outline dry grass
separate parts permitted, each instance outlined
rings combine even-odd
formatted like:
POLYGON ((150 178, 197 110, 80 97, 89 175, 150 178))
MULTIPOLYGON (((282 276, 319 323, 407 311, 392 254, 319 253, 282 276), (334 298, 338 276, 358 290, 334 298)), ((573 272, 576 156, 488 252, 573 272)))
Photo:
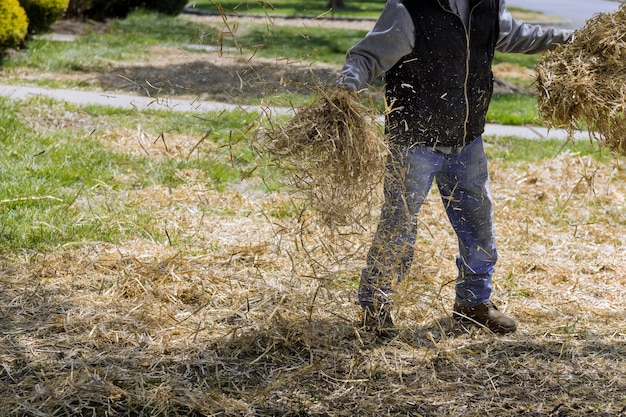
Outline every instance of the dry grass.
POLYGON ((261 149, 270 155, 275 164, 286 171, 289 184, 308 206, 317 212, 324 223, 332 228, 361 222, 364 215, 370 214, 372 200, 383 176, 385 158, 387 153, 386 141, 372 109, 361 103, 354 92, 334 88, 327 91, 319 90, 312 103, 297 110, 295 116, 283 126, 276 125, 262 134, 261 149))
POLYGON ((539 111, 544 120, 554 127, 564 127, 572 131, 586 125, 593 139, 620 155, 626 155, 626 143, 623 136, 626 131, 626 40, 624 36, 626 29, 626 5, 622 4, 617 11, 611 13, 597 14, 586 22, 585 26, 576 32, 571 43, 566 44, 544 54, 537 67, 536 82, 538 91, 539 111))
POLYGON ((501 338, 480 330, 455 327, 448 317, 453 295, 455 240, 436 195, 423 209, 415 265, 408 280, 396 286, 396 318, 401 334, 393 340, 380 340, 359 329, 354 285, 369 241, 369 234, 331 235, 305 215, 276 218, 266 214, 289 199, 279 193, 261 195, 244 186, 223 193, 207 190, 192 178, 176 189, 152 187, 115 197, 152 207, 155 221, 173 231, 171 244, 138 238, 117 246, 86 243, 77 249, 39 255, 7 257, 1 261, 0 304, 0 398, 5 415, 50 416, 98 415, 121 416, 187 415, 198 416, 455 416, 522 415, 531 416, 618 415, 626 403, 626 356, 624 251, 626 175, 618 164, 603 164, 570 153, 528 167, 492 160, 491 171, 501 258, 495 281, 495 300, 521 323, 518 333, 501 338), (207 217, 196 209, 198 200, 207 201, 215 214, 207 217))

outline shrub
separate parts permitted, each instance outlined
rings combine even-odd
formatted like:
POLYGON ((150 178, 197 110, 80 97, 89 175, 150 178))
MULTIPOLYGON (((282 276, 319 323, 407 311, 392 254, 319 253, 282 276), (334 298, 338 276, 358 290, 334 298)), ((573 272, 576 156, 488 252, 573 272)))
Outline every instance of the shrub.
POLYGON ((76 18, 88 18, 102 21, 111 18, 125 18, 129 13, 138 8, 143 8, 165 14, 170 15, 177 15, 182 12, 189 0, 69 0, 68 12, 65 17, 76 18))
POLYGON ((25 11, 18 0, 0 0, 0 49, 12 48, 21 45, 24 40, 27 33, 28 25, 28 19, 25 11))
POLYGON ((28 33, 31 34, 40 33, 49 31, 51 25, 65 14, 68 6, 69 0, 19 0, 27 15, 29 23, 28 28, 28 33))

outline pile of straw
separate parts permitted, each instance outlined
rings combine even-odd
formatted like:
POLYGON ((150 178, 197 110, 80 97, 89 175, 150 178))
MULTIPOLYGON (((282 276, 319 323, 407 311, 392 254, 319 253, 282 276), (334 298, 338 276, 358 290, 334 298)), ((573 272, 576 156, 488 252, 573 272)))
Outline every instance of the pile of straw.
POLYGON ((536 69, 536 84, 538 91, 539 113, 549 126, 567 128, 572 134, 574 129, 586 126, 590 133, 590 137, 617 154, 626 155, 626 144, 623 139, 626 128, 626 5, 622 4, 616 12, 599 14, 588 20, 584 26, 574 34, 572 41, 544 54, 536 69))
POLYGON ((348 225, 369 214, 370 202, 374 201, 375 191, 383 176, 385 157, 387 153, 386 142, 380 125, 376 122, 372 109, 360 102, 356 93, 334 88, 327 91, 318 91, 312 103, 299 109, 291 120, 284 126, 275 126, 264 134, 264 151, 269 154, 278 166, 286 171, 289 184, 320 216, 324 224, 331 227, 348 225))

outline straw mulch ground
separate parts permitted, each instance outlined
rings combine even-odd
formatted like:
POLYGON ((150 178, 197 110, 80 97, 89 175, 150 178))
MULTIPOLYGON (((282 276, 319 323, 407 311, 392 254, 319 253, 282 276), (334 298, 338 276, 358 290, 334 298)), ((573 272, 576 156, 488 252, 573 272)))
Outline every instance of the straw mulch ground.
MULTIPOLYGON (((106 200, 151 208, 155 221, 172 232, 172 243, 138 238, 117 246, 93 243, 46 254, 4 254, 0 261, 0 415, 23 416, 492 416, 512 415, 533 416, 618 416, 626 404, 625 219, 626 173, 617 163, 601 163, 565 152, 554 159, 532 165, 491 160, 491 172, 501 259, 495 281, 495 301, 520 322, 518 333, 502 337, 479 330, 454 327, 448 316, 452 305, 456 241, 435 195, 423 209, 415 264, 409 279, 396 287, 398 338, 380 340, 358 328, 359 309, 355 297, 356 280, 374 224, 369 222, 366 233, 330 236, 306 215, 271 215, 289 204, 288 195, 257 193, 253 184, 241 183, 223 192, 207 190, 202 172, 181 172, 184 183, 176 189, 153 187, 126 193, 107 190, 106 200), (209 214, 197 207, 200 200, 209 214)), ((487 149, 502 145, 487 140, 487 149)))
POLYGON ((626 155, 626 143, 625 139, 626 125, 626 41, 624 35, 626 28, 626 4, 622 4, 616 12, 597 14, 574 34, 572 41, 544 54, 536 69, 536 82, 540 114, 549 125, 557 127, 564 127, 572 131, 578 128, 587 127, 593 139, 609 149, 621 155, 626 155))

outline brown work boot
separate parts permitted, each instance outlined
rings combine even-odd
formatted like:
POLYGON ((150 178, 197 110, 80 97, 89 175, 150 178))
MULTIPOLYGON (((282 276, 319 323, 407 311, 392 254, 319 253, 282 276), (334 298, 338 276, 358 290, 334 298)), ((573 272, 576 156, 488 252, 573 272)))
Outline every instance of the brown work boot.
POLYGON ((397 331, 391 316, 391 309, 388 304, 378 308, 374 306, 363 307, 363 320, 362 322, 364 330, 375 333, 379 336, 384 337, 393 337, 396 335, 397 331))
POLYGON ((474 324, 485 327, 495 333, 502 334, 515 332, 517 328, 516 322, 511 318, 500 312, 492 301, 487 301, 474 307, 465 307, 455 303, 454 307, 453 316, 455 320, 466 323, 474 324))

